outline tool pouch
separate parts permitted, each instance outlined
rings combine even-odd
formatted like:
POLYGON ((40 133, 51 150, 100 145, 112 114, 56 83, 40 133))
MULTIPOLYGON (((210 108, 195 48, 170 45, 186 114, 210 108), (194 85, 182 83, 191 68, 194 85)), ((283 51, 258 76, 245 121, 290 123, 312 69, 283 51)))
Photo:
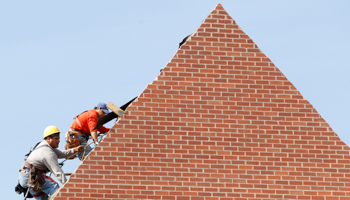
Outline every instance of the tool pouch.
MULTIPOLYGON (((65 136, 66 141, 65 150, 69 150, 68 149, 74 148, 80 145, 80 142, 78 138, 78 132, 76 131, 68 131, 65 136)), ((74 159, 76 156, 76 154, 74 154, 68 157, 66 158, 69 159, 74 159)))
POLYGON ((28 183, 29 184, 27 184, 30 189, 37 193, 41 192, 42 188, 41 186, 45 184, 46 182, 43 173, 39 173, 37 169, 35 167, 31 167, 29 174, 28 183))

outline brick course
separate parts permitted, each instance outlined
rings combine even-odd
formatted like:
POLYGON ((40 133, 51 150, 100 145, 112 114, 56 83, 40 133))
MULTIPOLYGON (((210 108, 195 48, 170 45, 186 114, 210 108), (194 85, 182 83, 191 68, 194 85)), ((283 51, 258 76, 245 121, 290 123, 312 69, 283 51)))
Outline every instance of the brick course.
POLYGON ((333 131, 315 109, 300 93, 276 66, 264 55, 253 41, 240 28, 219 3, 187 42, 179 48, 174 56, 154 81, 148 85, 138 98, 127 110, 126 116, 113 127, 108 135, 78 168, 54 199, 58 200, 121 199, 217 200, 257 200, 270 199, 341 200, 350 199, 350 160, 349 148, 333 131))

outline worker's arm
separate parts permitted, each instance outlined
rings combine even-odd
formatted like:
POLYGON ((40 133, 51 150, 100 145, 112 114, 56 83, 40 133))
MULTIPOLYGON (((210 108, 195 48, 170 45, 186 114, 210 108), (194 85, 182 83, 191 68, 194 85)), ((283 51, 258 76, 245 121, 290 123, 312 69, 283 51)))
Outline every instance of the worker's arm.
POLYGON ((110 128, 107 128, 103 126, 100 127, 96 130, 99 131, 101 133, 105 133, 109 132, 110 128))
POLYGON ((96 125, 98 120, 98 116, 97 112, 90 112, 88 116, 88 125, 91 135, 92 139, 93 139, 95 144, 98 143, 97 132, 97 131, 98 130, 94 129, 96 125))
POLYGON ((53 149, 53 150, 56 154, 59 159, 64 158, 66 158, 74 154, 75 153, 80 153, 84 151, 84 146, 80 145, 81 146, 78 146, 74 148, 67 150, 62 150, 62 151, 57 149, 53 149))
POLYGON ((95 112, 90 112, 88 116, 88 125, 91 135, 92 139, 93 139, 95 144, 99 143, 98 142, 98 138, 97 131, 99 130, 94 129, 97 123, 98 119, 98 114, 95 112))
POLYGON ((66 177, 63 175, 62 177, 62 174, 64 174, 63 170, 60 167, 58 163, 58 159, 57 155, 53 152, 51 151, 48 155, 44 157, 42 161, 45 166, 56 176, 59 181, 63 184, 67 181, 66 177))
POLYGON ((73 149, 63 150, 62 151, 58 149, 53 149, 53 150, 56 154, 59 159, 68 157, 72 155, 73 153, 74 155, 74 151, 73 149))
POLYGON ((93 131, 92 133, 91 131, 91 135, 93 139, 95 144, 98 143, 97 131, 93 131))

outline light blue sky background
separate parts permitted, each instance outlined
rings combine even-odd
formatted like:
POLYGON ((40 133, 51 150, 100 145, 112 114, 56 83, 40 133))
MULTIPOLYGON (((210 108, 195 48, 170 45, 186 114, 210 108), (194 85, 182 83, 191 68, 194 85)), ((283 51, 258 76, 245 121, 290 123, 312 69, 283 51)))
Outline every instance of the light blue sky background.
MULTIPOLYGON (((350 118, 349 97, 350 17, 349 13, 350 1, 331 0, 327 1, 321 0, 306 1, 302 0, 268 1, 255 0, 245 1, 224 0, 218 1, 209 0, 137 1, 22 1, 0 1, 0 63, 1 77, 0 81, 1 109, 0 124, 2 128, 1 163, 1 199, 24 199, 13 191, 18 179, 17 169, 21 166, 24 154, 28 152, 29 148, 42 139, 43 131, 47 125, 55 125, 63 132, 67 131, 74 117, 81 112, 92 108, 99 102, 112 102, 120 106, 142 92, 148 84, 152 82, 176 52, 180 41, 186 36, 194 32, 219 2, 236 22, 287 77, 330 125, 343 141, 349 145, 350 118)), ((72 172, 80 162, 76 161, 67 161, 63 169, 67 172, 72 172)), ((63 133, 61 134, 60 150, 64 145, 63 133)))

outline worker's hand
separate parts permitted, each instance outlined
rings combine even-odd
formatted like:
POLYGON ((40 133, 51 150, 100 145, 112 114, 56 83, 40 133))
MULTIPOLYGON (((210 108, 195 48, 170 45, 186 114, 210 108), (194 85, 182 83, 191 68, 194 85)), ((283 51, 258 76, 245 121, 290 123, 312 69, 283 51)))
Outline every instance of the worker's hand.
POLYGON ((80 145, 74 148, 74 153, 78 153, 76 152, 80 153, 84 151, 84 146, 82 145, 80 145))

